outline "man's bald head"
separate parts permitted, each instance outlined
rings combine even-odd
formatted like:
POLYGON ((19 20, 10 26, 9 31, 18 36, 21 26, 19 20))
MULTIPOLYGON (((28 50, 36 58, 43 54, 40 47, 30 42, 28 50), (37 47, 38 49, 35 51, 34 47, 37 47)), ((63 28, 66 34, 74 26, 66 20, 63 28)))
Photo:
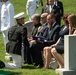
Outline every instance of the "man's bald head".
POLYGON ((44 13, 40 15, 42 16, 40 17, 47 17, 48 13, 44 13))
POLYGON ((47 22, 47 19, 48 13, 43 13, 42 15, 41 13, 41 18, 42 24, 43 24, 47 22))

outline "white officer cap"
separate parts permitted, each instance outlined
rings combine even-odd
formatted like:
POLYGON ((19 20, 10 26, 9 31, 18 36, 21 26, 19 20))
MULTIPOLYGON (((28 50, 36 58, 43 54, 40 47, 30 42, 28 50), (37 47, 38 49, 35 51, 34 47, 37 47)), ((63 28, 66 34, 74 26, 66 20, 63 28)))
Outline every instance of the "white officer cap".
POLYGON ((24 17, 24 12, 22 12, 14 16, 15 19, 20 19, 24 17))

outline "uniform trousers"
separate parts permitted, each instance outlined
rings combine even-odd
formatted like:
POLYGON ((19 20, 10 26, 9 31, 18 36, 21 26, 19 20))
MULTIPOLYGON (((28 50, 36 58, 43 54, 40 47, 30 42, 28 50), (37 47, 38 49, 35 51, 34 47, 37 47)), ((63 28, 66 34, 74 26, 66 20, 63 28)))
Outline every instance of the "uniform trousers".
POLYGON ((3 31, 2 32, 4 42, 5 52, 6 50, 6 44, 7 44, 9 40, 8 39, 8 31, 10 29, 6 29, 8 30, 3 31))
POLYGON ((16 68, 21 68, 22 64, 22 57, 20 55, 14 54, 8 54, 12 56, 13 62, 14 63, 9 63, 5 62, 5 67, 8 68, 13 68, 11 69, 16 68))
POLYGON ((1 31, 1 13, 0 15, 0 33, 1 31))

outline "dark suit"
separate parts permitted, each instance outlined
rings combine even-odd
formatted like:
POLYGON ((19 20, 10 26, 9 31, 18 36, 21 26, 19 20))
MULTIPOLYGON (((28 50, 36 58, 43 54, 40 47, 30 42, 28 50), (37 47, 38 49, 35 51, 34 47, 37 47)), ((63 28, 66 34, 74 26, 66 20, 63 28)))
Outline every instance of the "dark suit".
POLYGON ((57 6, 60 12, 60 16, 62 17, 64 13, 63 4, 62 2, 58 1, 56 6, 57 6))
MULTIPOLYGON (((41 13, 41 14, 44 13, 51 13, 49 9, 49 5, 44 5, 46 6, 43 6, 41 13)), ((58 8, 54 5, 52 9, 52 13, 54 13, 54 14, 58 13, 58 8)))
POLYGON ((59 15, 57 16, 59 16, 57 20, 59 21, 59 26, 61 22, 61 18, 63 15, 64 14, 63 3, 59 1, 57 1, 56 7, 57 6, 59 11, 59 15))
POLYGON ((48 35, 47 36, 49 28, 47 27, 43 30, 42 31, 39 36, 41 36, 46 37, 44 38, 48 41, 46 42, 44 41, 43 43, 39 42, 37 42, 33 43, 33 44, 30 51, 31 51, 31 53, 34 57, 35 60, 33 61, 37 64, 36 65, 40 64, 40 66, 43 66, 42 53, 43 49, 45 46, 49 46, 55 43, 56 43, 57 39, 58 41, 59 36, 57 35, 59 35, 59 31, 60 29, 59 24, 58 26, 56 22, 52 27, 51 29, 51 33, 48 35))
POLYGON ((55 5, 54 4, 50 13, 49 7, 51 5, 45 5, 47 6, 43 6, 41 14, 44 13, 49 13, 50 14, 51 13, 55 14, 57 23, 60 25, 60 17, 61 19, 60 9, 55 5))
MULTIPOLYGON (((37 35, 39 26, 41 26, 41 23, 37 23, 39 24, 34 25, 32 29, 31 34, 32 36, 30 37, 35 36, 37 35)), ((26 62, 29 64, 33 63, 32 62, 31 57, 29 49, 30 50, 29 48, 27 51, 27 57, 26 62)), ((29 41, 29 43, 30 43, 30 42, 29 41)), ((31 44, 32 44, 32 43, 31 42, 31 44)))

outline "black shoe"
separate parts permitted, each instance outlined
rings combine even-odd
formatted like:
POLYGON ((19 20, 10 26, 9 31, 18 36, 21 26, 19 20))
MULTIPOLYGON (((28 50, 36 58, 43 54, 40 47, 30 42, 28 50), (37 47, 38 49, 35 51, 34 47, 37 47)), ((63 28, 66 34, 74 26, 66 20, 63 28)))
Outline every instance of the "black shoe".
POLYGON ((0 59, 0 68, 4 68, 5 66, 4 61, 3 63, 0 59))
POLYGON ((32 65, 37 66, 40 64, 35 63, 32 65))
POLYGON ((36 68, 43 68, 43 66, 41 65, 37 65, 36 68))

